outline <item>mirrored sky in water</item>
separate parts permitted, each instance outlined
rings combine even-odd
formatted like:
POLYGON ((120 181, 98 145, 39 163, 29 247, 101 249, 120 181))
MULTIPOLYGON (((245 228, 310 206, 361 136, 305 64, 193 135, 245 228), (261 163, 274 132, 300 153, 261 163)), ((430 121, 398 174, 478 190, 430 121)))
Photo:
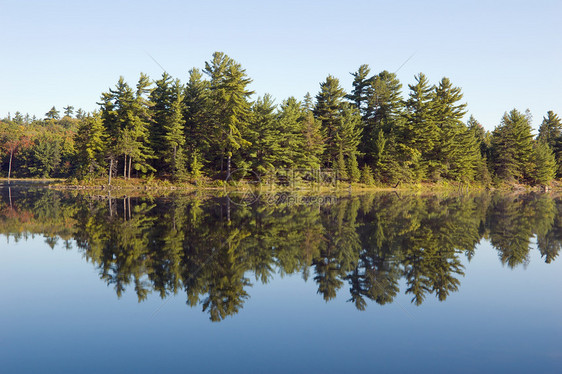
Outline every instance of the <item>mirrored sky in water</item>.
MULTIPOLYGON (((456 275, 461 284, 442 301, 430 292, 419 306, 413 302, 406 277, 399 277, 397 293, 391 302, 381 305, 367 298, 365 310, 359 311, 350 299, 350 283, 345 281, 333 298, 326 302, 312 271, 305 282, 300 270, 283 276, 276 265, 267 284, 258 281, 250 270, 244 274, 252 285, 245 288, 248 296, 241 309, 217 322, 211 322, 207 312, 202 312, 200 304, 190 307, 186 305, 186 294, 182 291, 163 300, 153 291, 140 303, 133 283, 129 284, 118 299, 113 285, 100 278, 100 267, 90 261, 74 239, 69 239, 72 249, 66 249, 62 238, 51 248, 41 233, 14 241, 13 235, 0 234, 0 332, 0 363, 2 373, 69 372, 320 372, 378 371, 387 372, 558 372, 562 366, 562 319, 561 262, 558 257, 546 264, 532 237, 526 260, 512 268, 507 261, 502 264, 500 252, 489 243, 498 240, 491 228, 474 248, 470 263, 464 253, 457 253, 465 275, 456 275)), ((366 223, 366 207, 357 210, 358 233, 366 223)), ((39 205, 28 204, 35 218, 40 217, 39 205)), ((231 218, 241 229, 243 221, 233 212, 231 218)), ((539 212, 550 202, 540 201, 542 208, 532 205, 539 212)), ((450 206, 458 200, 438 200, 440 206, 446 201, 450 206)), ((72 208, 72 217, 79 217, 79 208, 72 208)), ((32 218, 21 225, 38 224, 32 218)), ((497 201, 492 198, 486 214, 497 201)), ((5 225, 10 221, 3 215, 1 222, 5 225)), ((448 214, 453 217, 455 209, 449 207, 448 214)), ((534 221, 535 230, 544 221, 534 221)), ((25 210, 21 201, 19 213, 25 210)))

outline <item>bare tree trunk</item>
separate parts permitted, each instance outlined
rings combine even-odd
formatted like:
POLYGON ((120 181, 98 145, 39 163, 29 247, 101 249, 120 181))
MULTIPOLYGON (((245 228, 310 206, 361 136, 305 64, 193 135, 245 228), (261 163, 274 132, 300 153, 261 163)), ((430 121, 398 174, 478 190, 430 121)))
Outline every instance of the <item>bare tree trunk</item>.
POLYGON ((123 174, 125 180, 127 177, 127 155, 125 155, 124 158, 124 172, 123 174))
POLYGON ((110 164, 108 176, 108 184, 110 187, 111 183, 111 177, 113 166, 113 158, 110 159, 110 164))
POLYGON ((10 210, 14 209, 13 208, 12 203, 11 188, 12 187, 8 187, 9 195, 10 210))
POLYGON ((10 184, 11 171, 12 165, 13 154, 13 150, 11 150, 10 155, 9 165, 8 180, 8 184, 10 184))
POLYGON ((132 161, 132 157, 129 156, 129 160, 128 175, 128 179, 132 178, 131 177, 131 171, 132 161))

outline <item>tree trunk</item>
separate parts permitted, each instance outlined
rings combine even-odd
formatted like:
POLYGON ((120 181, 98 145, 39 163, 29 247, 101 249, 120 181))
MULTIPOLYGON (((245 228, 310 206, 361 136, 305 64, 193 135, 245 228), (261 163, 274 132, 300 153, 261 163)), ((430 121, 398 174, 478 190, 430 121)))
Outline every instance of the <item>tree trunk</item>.
POLYGON ((113 165, 113 157, 112 159, 111 157, 110 162, 108 177, 108 184, 110 187, 111 183, 111 177, 113 165))
POLYGON ((13 150, 11 150, 10 155, 9 165, 8 180, 8 184, 10 184, 11 171, 12 165, 13 154, 13 150))
POLYGON ((124 158, 124 173, 123 175, 125 180, 127 177, 127 155, 125 155, 124 158))
POLYGON ((229 178, 231 173, 231 156, 229 153, 227 161, 227 178, 229 178))
POLYGON ((131 171, 132 161, 132 157, 129 156, 129 160, 128 175, 128 179, 132 178, 131 177, 131 171))

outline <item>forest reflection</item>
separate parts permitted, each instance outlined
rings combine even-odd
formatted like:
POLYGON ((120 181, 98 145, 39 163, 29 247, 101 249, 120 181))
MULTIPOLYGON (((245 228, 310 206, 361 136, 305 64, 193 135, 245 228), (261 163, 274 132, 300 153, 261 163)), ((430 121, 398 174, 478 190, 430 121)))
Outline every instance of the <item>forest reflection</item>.
POLYGON ((411 194, 385 193, 325 198, 284 198, 263 196, 251 205, 236 204, 228 197, 200 197, 188 195, 159 198, 91 196, 40 189, 0 189, 0 232, 10 240, 21 240, 41 234, 52 249, 59 242, 70 250, 75 248, 98 269, 100 278, 121 296, 126 289, 134 290, 140 302, 153 292, 164 298, 172 294, 185 293, 188 305, 202 307, 212 321, 219 321, 240 311, 249 295, 248 291, 253 282, 268 283, 274 275, 301 274, 304 279, 316 283, 318 292, 327 302, 348 288, 350 302, 363 311, 370 300, 382 305, 393 301, 403 284, 403 290, 417 306, 432 294, 443 302, 450 293, 458 290, 464 273, 463 256, 470 260, 474 256, 476 245, 483 239, 488 240, 497 251, 501 262, 510 267, 523 266, 528 263, 531 248, 536 246, 547 263, 554 261, 560 250, 562 235, 562 199, 544 194, 483 194, 418 196, 411 194))

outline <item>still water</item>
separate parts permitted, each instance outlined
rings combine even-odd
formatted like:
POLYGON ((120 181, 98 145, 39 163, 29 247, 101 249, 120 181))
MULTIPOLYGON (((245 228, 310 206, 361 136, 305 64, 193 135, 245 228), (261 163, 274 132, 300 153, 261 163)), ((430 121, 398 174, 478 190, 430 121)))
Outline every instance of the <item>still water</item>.
POLYGON ((452 372, 513 372, 562 373, 562 267, 559 255, 562 242, 562 197, 533 194, 412 195, 396 193, 335 196, 263 195, 250 199, 246 196, 197 196, 137 197, 82 195, 41 189, 0 188, 0 373, 78 372, 82 373, 201 372, 229 373, 452 372))

